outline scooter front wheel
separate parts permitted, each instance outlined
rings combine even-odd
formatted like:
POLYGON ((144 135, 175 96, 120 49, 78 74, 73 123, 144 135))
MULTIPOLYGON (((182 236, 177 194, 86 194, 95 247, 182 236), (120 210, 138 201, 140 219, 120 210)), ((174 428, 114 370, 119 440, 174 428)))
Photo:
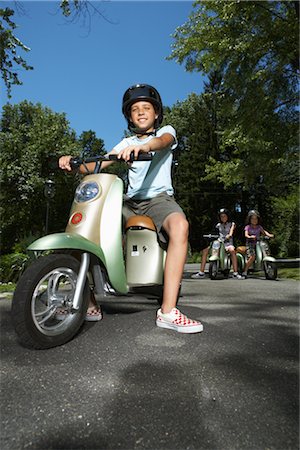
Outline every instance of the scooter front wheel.
POLYGON ((58 254, 51 254, 37 259, 24 273, 17 284, 12 303, 12 316, 13 324, 19 340, 23 346, 39 349, 45 349, 64 344, 73 338, 83 323, 89 300, 90 290, 87 281, 84 288, 82 304, 79 310, 72 310, 72 304, 80 265, 79 261, 70 255, 58 254))
POLYGON ((265 261, 263 264, 264 268, 265 276, 267 280, 273 280, 277 279, 277 266, 272 262, 265 261))
POLYGON ((209 276, 211 280, 215 280, 217 278, 218 272, 218 265, 217 261, 211 261, 209 265, 209 276))

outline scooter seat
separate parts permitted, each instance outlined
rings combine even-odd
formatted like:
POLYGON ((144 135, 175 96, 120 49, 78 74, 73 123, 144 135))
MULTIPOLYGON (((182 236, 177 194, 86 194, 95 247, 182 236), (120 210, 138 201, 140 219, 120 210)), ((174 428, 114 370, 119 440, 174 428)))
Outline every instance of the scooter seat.
POLYGON ((236 253, 245 254, 246 254, 246 246, 238 246, 236 249, 236 253))
POLYGON ((125 226, 125 230, 126 232, 129 228, 134 229, 145 228, 156 232, 156 228, 154 223, 152 219, 148 216, 144 215, 134 215, 136 216, 131 216, 127 221, 125 226))

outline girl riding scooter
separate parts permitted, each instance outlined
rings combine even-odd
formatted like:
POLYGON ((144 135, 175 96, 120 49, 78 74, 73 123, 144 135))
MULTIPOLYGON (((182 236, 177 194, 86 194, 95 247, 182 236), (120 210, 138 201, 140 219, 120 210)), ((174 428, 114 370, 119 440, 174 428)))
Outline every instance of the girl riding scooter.
POLYGON ((224 244, 226 252, 230 253, 233 269, 233 279, 243 279, 245 278, 238 273, 238 267, 236 254, 234 245, 233 244, 233 234, 236 227, 235 223, 230 221, 230 214, 229 210, 225 208, 221 208, 218 213, 220 222, 216 226, 219 233, 219 238, 224 244))
POLYGON ((256 210, 250 210, 247 216, 245 229, 246 245, 247 261, 244 269, 243 276, 247 277, 248 270, 256 259, 256 244, 259 239, 261 234, 271 238, 275 236, 262 228, 260 224, 260 220, 261 220, 259 212, 256 210))

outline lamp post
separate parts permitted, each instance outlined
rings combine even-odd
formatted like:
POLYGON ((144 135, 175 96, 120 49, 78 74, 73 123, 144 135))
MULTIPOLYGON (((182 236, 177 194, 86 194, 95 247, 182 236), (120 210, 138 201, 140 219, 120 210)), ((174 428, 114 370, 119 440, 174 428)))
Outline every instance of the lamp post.
POLYGON ((45 182, 44 187, 44 195, 46 199, 46 211, 45 230, 45 234, 48 234, 49 214, 50 206, 50 199, 52 199, 54 197, 55 193, 55 184, 53 180, 49 179, 48 178, 45 182))

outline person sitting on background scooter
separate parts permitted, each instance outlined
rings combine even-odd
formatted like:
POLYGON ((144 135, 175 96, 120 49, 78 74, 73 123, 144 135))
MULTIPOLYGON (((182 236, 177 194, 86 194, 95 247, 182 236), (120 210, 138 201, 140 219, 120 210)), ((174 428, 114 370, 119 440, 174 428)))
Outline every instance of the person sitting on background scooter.
POLYGON ((256 210, 250 210, 247 216, 245 229, 246 247, 247 261, 242 275, 246 278, 249 269, 255 260, 256 258, 256 244, 259 239, 261 234, 271 238, 275 236, 265 230, 264 230, 260 223, 261 220, 259 212, 256 210))
MULTIPOLYGON (((168 238, 168 243, 164 274, 164 281, 163 300, 161 308, 157 311, 156 326, 170 329, 184 333, 195 333, 203 331, 203 325, 198 321, 189 319, 176 308, 177 299, 187 254, 189 225, 184 213, 173 197, 174 192, 171 179, 172 151, 177 146, 176 131, 170 124, 159 129, 163 119, 163 107, 160 95, 155 88, 147 84, 137 84, 127 89, 123 97, 122 110, 132 135, 124 139, 114 147, 110 154, 118 154, 118 158, 129 162, 132 152, 136 159, 139 153, 150 153, 155 152, 151 162, 131 163, 129 170, 129 180, 127 194, 124 199, 123 214, 126 222, 131 215, 147 215, 151 217, 156 226, 160 239, 166 240, 166 233, 168 238)), ((71 156, 64 156, 59 159, 59 168, 66 170, 71 170, 70 163, 71 156)), ((106 162, 101 166, 104 168, 113 162, 106 162)), ((87 163, 88 169, 93 170, 94 163, 90 163, 91 169, 87 163)), ((83 174, 86 170, 81 166, 80 170, 83 174)))
POLYGON ((219 235, 219 239, 224 242, 225 250, 230 253, 233 269, 233 279, 243 279, 245 278, 238 273, 238 269, 237 258, 234 245, 233 244, 233 234, 236 227, 235 223, 230 221, 230 215, 229 211, 225 208, 221 208, 218 214, 220 222, 216 226, 217 231, 218 229, 219 235))
POLYGON ((192 275, 191 278, 196 279, 204 279, 205 277, 205 268, 207 260, 210 247, 210 245, 208 239, 204 238, 203 237, 200 241, 200 250, 202 254, 201 257, 200 271, 192 275))

